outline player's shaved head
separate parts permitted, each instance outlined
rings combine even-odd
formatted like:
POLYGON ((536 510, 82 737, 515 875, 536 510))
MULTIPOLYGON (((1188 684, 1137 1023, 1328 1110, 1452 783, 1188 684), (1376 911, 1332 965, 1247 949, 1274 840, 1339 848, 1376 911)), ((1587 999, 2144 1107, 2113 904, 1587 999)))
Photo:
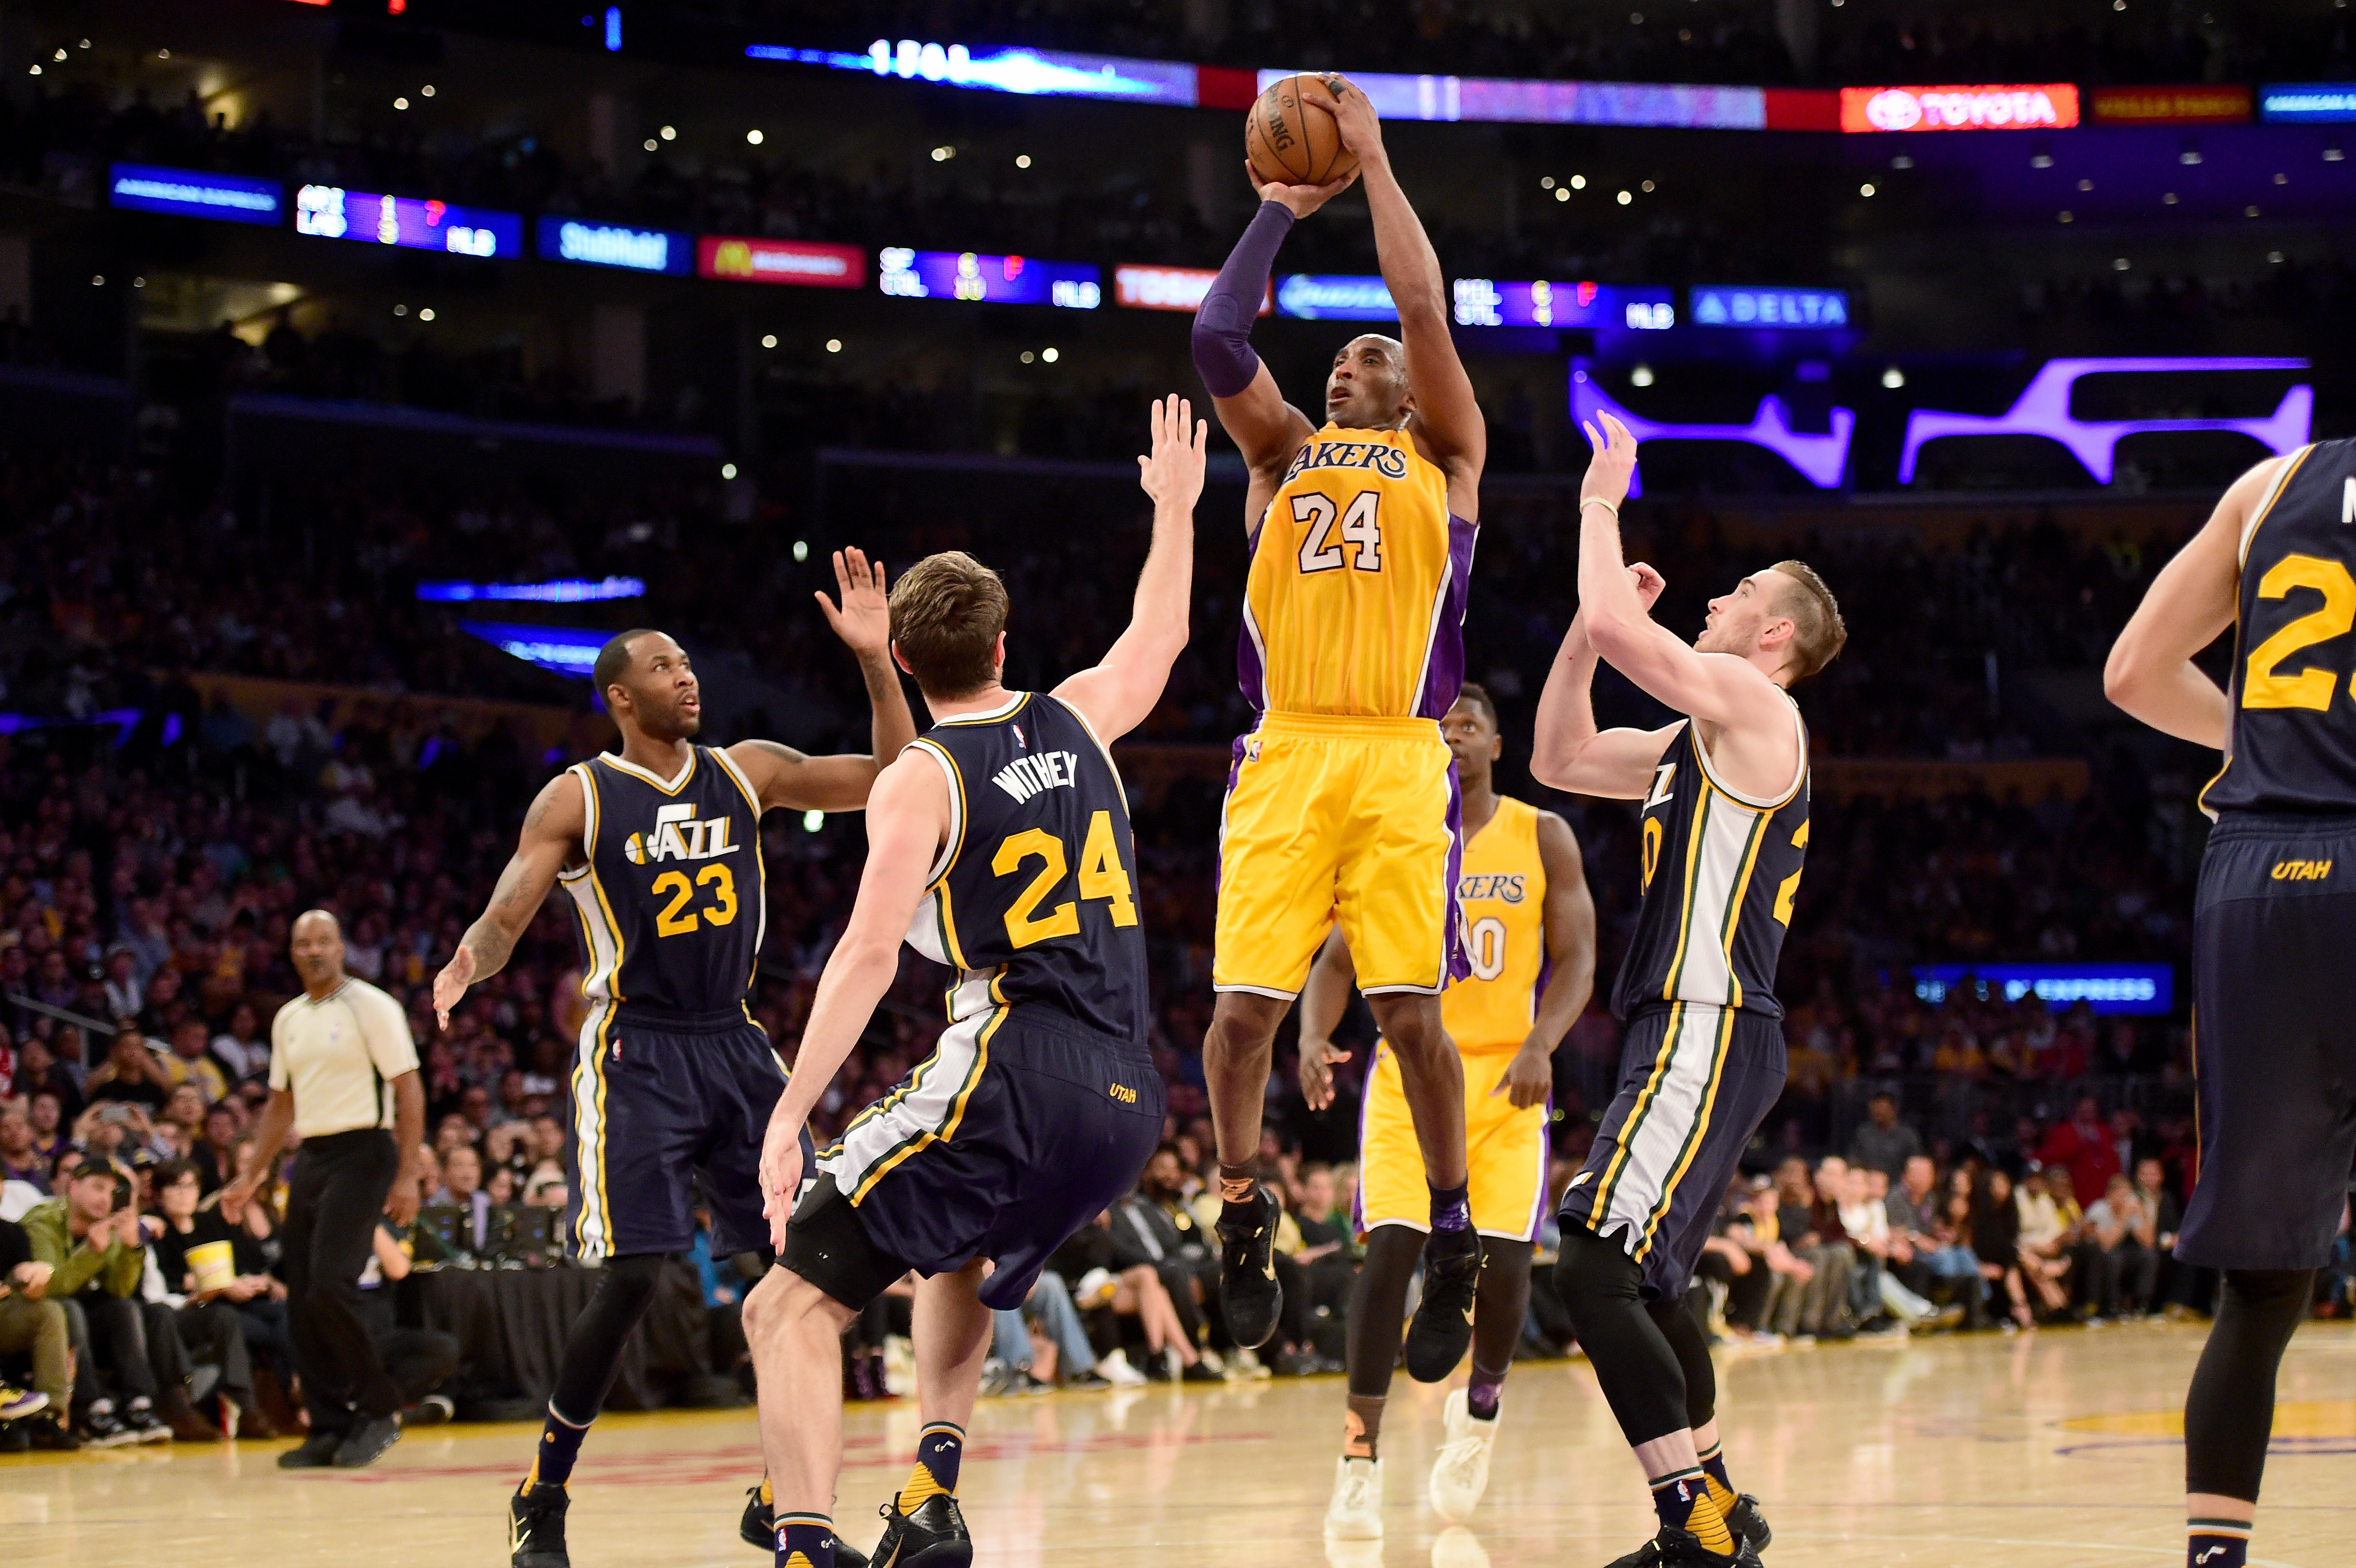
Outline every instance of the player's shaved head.
POLYGON ((609 687, 620 681, 628 670, 632 660, 631 645, 637 638, 667 635, 658 631, 641 627, 621 632, 612 638, 601 648, 593 665, 592 675, 593 687, 602 696, 609 687))
POLYGON ((700 686, 685 651, 667 633, 648 628, 632 628, 607 641, 593 664, 592 678, 595 692, 627 736, 633 727, 656 742, 671 742, 690 739, 699 733, 701 721, 700 686))
POLYGON ((1398 339, 1381 334, 1363 334, 1343 346, 1334 356, 1326 385, 1326 416, 1333 423, 1344 429, 1396 429, 1402 425, 1413 408, 1405 345, 1398 339))

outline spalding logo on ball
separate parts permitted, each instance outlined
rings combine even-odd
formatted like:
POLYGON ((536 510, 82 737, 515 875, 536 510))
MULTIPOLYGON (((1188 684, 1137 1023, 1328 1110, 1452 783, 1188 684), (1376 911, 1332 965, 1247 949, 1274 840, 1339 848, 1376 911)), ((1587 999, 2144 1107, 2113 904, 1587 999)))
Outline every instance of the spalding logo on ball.
POLYGON ((1343 145, 1334 112, 1337 99, 1324 77, 1295 73, 1274 81, 1261 93, 1247 115, 1247 155, 1255 177, 1263 184, 1320 186, 1356 173, 1359 159, 1343 145))

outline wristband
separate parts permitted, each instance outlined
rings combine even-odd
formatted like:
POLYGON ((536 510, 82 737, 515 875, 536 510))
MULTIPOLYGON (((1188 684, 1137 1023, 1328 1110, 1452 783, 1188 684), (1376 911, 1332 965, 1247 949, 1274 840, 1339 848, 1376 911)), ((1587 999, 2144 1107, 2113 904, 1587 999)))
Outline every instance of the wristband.
POLYGON ((1616 523, 1619 519, 1619 511, 1616 506, 1600 496, 1583 496, 1580 503, 1580 510, 1590 505, 1601 507, 1612 514, 1616 523))

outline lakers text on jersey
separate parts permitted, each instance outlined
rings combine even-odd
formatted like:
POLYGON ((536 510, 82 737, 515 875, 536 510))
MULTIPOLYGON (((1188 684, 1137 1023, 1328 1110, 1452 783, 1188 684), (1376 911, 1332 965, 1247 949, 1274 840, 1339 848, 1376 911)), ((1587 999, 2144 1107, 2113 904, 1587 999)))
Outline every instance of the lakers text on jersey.
MULTIPOLYGON (((1531 1029, 1547 973, 1544 915, 1547 884, 1537 840, 1538 809, 1502 797, 1492 818, 1465 843, 1456 893, 1471 976, 1451 986, 1442 997, 1442 1022, 1464 1058, 1468 1183, 1473 1224, 1482 1233, 1519 1242, 1532 1239, 1544 1204, 1548 1103, 1516 1110, 1506 1095, 1492 1093, 1531 1029)), ((1356 1229, 1362 1233, 1386 1223, 1427 1230, 1431 1200, 1396 1055, 1382 1042, 1367 1074, 1363 1108, 1356 1229)))
MULTIPOLYGON (((849 1126, 819 1164, 884 1268, 936 1273, 986 1256, 998 1263, 981 1295, 994 1306, 1019 1306, 1053 1249, 1130 1188, 1157 1142, 1164 1107, 1162 1081, 1149 1056, 1145 946, 1135 896, 1135 851, 1124 790, 1109 755, 1078 711, 1045 694, 1017 693, 1000 709, 943 720, 914 745, 944 773, 952 822, 907 942, 952 971, 946 1029, 934 1053, 849 1126)), ((822 1191, 805 1204, 832 1208, 822 1191)))
POLYGON ((1328 425, 1305 443, 1254 531, 1238 660, 1241 685, 1261 717, 1238 744, 1224 809, 1214 980, 1217 988, 1288 998, 1296 994, 1330 925, 1340 921, 1366 992, 1439 992, 1454 959, 1455 793, 1450 757, 1436 727, 1462 685, 1462 625, 1475 528, 1448 511, 1446 476, 1399 431, 1345 430, 1328 425))
POLYGON ((686 1249, 693 1241, 697 1173, 723 1252, 761 1247, 766 1237, 756 1177, 761 1139, 787 1075, 771 1044, 745 1007, 765 929, 766 883, 758 840, 758 795, 723 751, 694 745, 678 774, 666 780, 614 754, 572 767, 584 794, 584 862, 559 876, 577 917, 589 1010, 577 1044, 568 1142, 572 1241, 584 1260, 686 1249))
POLYGON ((1793 706, 1799 762, 1788 789, 1772 798, 1746 795, 1717 778, 1692 721, 1683 726, 1662 756, 1639 823, 1643 892, 1634 935, 1615 989, 1615 1009, 1626 1021, 1620 1081, 1588 1161, 1563 1197, 1562 1220, 1617 1239, 1642 1266, 1647 1296, 1665 1299, 1683 1293, 1743 1148, 1781 1093, 1786 1072, 1781 1008, 1772 986, 1800 879, 1809 831, 1806 731, 1793 706))
POLYGON ((2346 1027, 2352 997, 2344 977, 2349 931, 2356 928, 2356 441, 2311 444, 2286 460, 2246 523, 2241 543, 2227 759, 2201 801, 2217 820, 2204 852, 2193 917, 2194 1057, 2200 1145, 2197 1180, 2179 1234, 2177 1256, 2204 1267, 2295 1270, 2320 1267, 2329 1257, 2356 1153, 2356 1035, 2346 1027))

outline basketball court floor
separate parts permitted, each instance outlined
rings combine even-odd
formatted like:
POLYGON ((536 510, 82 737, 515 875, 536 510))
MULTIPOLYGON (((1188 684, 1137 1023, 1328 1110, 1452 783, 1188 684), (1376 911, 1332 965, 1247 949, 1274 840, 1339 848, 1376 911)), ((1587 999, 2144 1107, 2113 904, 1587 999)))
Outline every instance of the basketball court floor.
MULTIPOLYGON (((2203 1329, 2152 1326, 1869 1343, 1730 1356, 1721 1361, 1722 1417, 1736 1482, 1763 1498, 1777 1536, 1765 1560, 1792 1568, 2153 1567, 2181 1563, 2179 1403, 2203 1329)), ((986 1400, 976 1414, 960 1490, 982 1568, 1114 1568, 1164 1562, 1582 1568, 1631 1551, 1654 1527, 1642 1488, 1583 1362, 1519 1368, 1510 1385, 1489 1495, 1469 1529, 1444 1530, 1424 1500, 1424 1478, 1440 1427, 1440 1392, 1398 1380, 1385 1427, 1387 1541, 1328 1551, 1321 1529, 1339 1429, 1343 1384, 1335 1379, 986 1400)), ((14 1568, 83 1568, 96 1563, 234 1562, 345 1568, 494 1568, 505 1561, 504 1495, 530 1455, 532 1428, 456 1426, 416 1432, 369 1471, 280 1473, 276 1443, 0 1458, 0 1555, 14 1568)), ((751 1412, 610 1417, 594 1432, 574 1480, 570 1547, 578 1568, 758 1568, 763 1556, 736 1539, 736 1516, 761 1462, 751 1412)), ((2356 1561, 2356 1329, 2325 1323, 2302 1329, 2288 1353, 2254 1563, 2279 1568, 2343 1568, 2356 1561)), ((873 1545, 876 1510, 905 1476, 919 1422, 912 1403, 852 1408, 837 1520, 855 1544, 873 1545)))

